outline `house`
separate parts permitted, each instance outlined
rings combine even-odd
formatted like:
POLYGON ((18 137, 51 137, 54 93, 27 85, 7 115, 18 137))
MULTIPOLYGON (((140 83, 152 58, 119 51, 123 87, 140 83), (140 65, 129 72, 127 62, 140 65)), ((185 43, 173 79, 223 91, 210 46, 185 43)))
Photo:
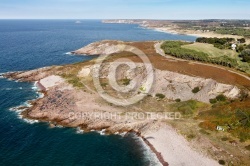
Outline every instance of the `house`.
POLYGON ((236 50, 237 45, 236 44, 232 44, 231 46, 232 50, 236 50))

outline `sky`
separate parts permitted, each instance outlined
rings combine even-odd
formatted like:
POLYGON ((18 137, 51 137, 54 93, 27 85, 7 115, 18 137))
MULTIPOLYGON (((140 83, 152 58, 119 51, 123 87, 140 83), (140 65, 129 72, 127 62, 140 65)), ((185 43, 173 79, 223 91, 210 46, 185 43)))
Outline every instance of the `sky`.
POLYGON ((0 19, 250 19, 250 0, 0 0, 0 19))

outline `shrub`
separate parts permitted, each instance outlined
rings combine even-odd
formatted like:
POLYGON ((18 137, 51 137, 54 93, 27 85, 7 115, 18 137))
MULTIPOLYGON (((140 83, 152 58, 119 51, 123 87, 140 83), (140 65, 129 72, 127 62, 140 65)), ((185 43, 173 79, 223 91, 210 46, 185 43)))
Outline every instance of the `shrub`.
POLYGON ((187 137, 187 138, 192 139, 196 138, 195 137, 195 135, 193 134, 189 134, 187 137))
POLYGON ((213 44, 214 46, 215 47, 221 49, 223 49, 227 47, 227 43, 228 44, 236 40, 233 38, 215 38, 217 37, 213 38, 209 38, 201 37, 202 38, 198 38, 197 37, 196 42, 205 43, 213 44))
POLYGON ((218 161, 220 165, 225 165, 226 164, 224 160, 220 160, 218 161))
POLYGON ((224 141, 228 141, 230 139, 227 137, 222 137, 221 140, 224 141))
POLYGON ((157 93, 155 96, 160 99, 164 99, 165 97, 165 95, 163 94, 157 93))
POLYGON ((200 91, 200 87, 196 87, 191 91, 194 93, 198 93, 200 91))
POLYGON ((66 81, 69 81, 67 82, 73 85, 75 87, 82 88, 83 87, 83 83, 82 85, 80 78, 76 77, 74 77, 72 78, 66 81))
POLYGON ((250 145, 249 145, 245 147, 246 149, 250 151, 250 145))
POLYGON ((247 50, 242 51, 240 55, 241 58, 242 56, 242 61, 245 62, 246 62, 250 63, 250 49, 245 49, 247 50))
POLYGON ((211 104, 213 104, 217 103, 217 100, 215 99, 211 99, 209 100, 211 104))
POLYGON ((194 115, 194 113, 198 111, 199 109, 204 107, 204 103, 199 102, 194 100, 188 100, 190 101, 178 102, 177 102, 173 104, 171 104, 171 109, 172 111, 181 113, 183 117, 190 117, 194 115))
POLYGON ((210 133, 203 129, 198 130, 201 131, 199 132, 206 135, 210 135, 210 133))
POLYGON ((216 124, 212 123, 214 122, 207 121, 203 121, 205 122, 201 122, 199 125, 199 127, 204 128, 202 129, 214 131, 216 130, 216 124))
POLYGON ((177 98, 179 99, 174 100, 177 102, 181 102, 181 99, 177 98))
POLYGON ((239 133, 237 133, 240 139, 240 142, 244 142, 250 139, 250 133, 243 130, 244 131, 236 131, 239 133))
POLYGON ((123 83, 122 84, 126 86, 129 85, 131 80, 127 78, 126 78, 122 80, 123 83))
POLYGON ((216 98, 217 101, 226 101, 227 98, 222 94, 220 96, 219 94, 216 98))
POLYGON ((107 83, 101 83, 102 88, 103 87, 105 87, 109 84, 107 83))
POLYGON ((237 39, 237 41, 241 43, 245 43, 246 42, 245 38, 240 38, 242 39, 237 39))

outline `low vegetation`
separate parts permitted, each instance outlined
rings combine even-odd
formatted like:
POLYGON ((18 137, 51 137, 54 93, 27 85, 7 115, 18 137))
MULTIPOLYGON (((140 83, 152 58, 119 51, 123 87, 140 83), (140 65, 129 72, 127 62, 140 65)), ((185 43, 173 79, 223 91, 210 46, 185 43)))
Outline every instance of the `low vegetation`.
POLYGON ((200 87, 196 87, 191 91, 194 93, 198 93, 200 91, 200 87))
POLYGON ((225 96, 222 94, 221 94, 217 96, 216 99, 218 101, 226 101, 227 100, 225 96))
POLYGON ((127 78, 121 80, 123 85, 124 85, 126 86, 130 84, 131 80, 127 78))
POLYGON ((61 75, 62 77, 66 79, 66 80, 69 84, 73 85, 73 87, 81 88, 85 87, 84 86, 81 81, 79 77, 76 76, 78 75, 72 74, 65 74, 61 75))
POLYGON ((217 98, 211 99, 209 100, 211 104, 215 104, 219 102, 226 102, 227 100, 226 96, 225 96, 222 94, 219 95, 215 97, 217 98))
POLYGON ((189 60, 193 60, 208 63, 215 64, 231 68, 234 68, 240 71, 250 74, 250 67, 249 63, 245 62, 242 62, 240 57, 229 55, 231 56, 225 55, 227 54, 222 55, 207 51, 208 50, 201 51, 197 51, 197 49, 187 48, 187 46, 189 46, 193 44, 193 43, 184 42, 180 41, 166 41, 162 44, 161 48, 165 51, 166 54, 174 56, 174 57, 189 60), (212 53, 214 56, 211 56, 212 53))
POLYGON ((247 50, 243 50, 239 56, 241 57, 243 62, 247 62, 250 63, 250 49, 245 49, 247 50))
POLYGON ((218 34, 229 35, 235 35, 239 36, 250 37, 250 29, 245 27, 249 27, 250 23, 249 20, 215 20, 211 19, 213 20, 202 20, 196 21, 198 20, 192 21, 173 21, 174 24, 182 29, 195 30, 206 32, 214 32, 218 34))
POLYGON ((197 37, 196 42, 203 43, 213 44, 214 46, 215 47, 220 49, 224 49, 231 48, 231 44, 236 41, 235 40, 234 38, 210 38, 200 37, 202 38, 198 38, 197 37))
POLYGON ((207 53, 209 56, 210 57, 211 57, 228 56, 232 58, 234 58, 238 56, 238 53, 236 51, 229 49, 221 49, 214 47, 214 45, 213 44, 201 43, 195 42, 195 43, 182 46, 184 48, 191 49, 196 51, 203 52, 207 53))
MULTIPOLYGON (((226 130, 223 132, 228 132, 232 134, 234 137, 238 138, 243 142, 250 139, 250 102, 248 98, 247 101, 241 102, 242 101, 237 101, 230 103, 220 103, 213 105, 213 107, 209 110, 204 112, 200 112, 197 117, 203 120, 203 122, 201 122, 199 126, 204 129, 207 130, 214 131, 216 130, 216 126, 220 126, 226 130)), ((223 99, 224 101, 224 98, 219 98, 219 100, 223 99)))
POLYGON ((194 134, 191 134, 187 135, 187 138, 190 139, 190 140, 195 138, 196 136, 194 134))
POLYGON ((198 111, 199 110, 207 106, 203 103, 195 100, 188 100, 190 101, 178 102, 170 105, 172 111, 173 110, 175 112, 180 112, 183 117, 193 117, 198 111))
POLYGON ((215 99, 211 99, 209 100, 211 104, 213 104, 217 103, 217 100, 215 99))
POLYGON ((176 99, 175 101, 177 102, 181 102, 181 99, 176 99))
POLYGON ((221 165, 225 165, 227 163, 223 160, 219 160, 218 163, 221 165))
POLYGON ((155 96, 160 99, 164 99, 165 97, 165 95, 163 94, 157 93, 155 96))
POLYGON ((245 147, 246 149, 250 151, 250 145, 249 145, 245 147))
POLYGON ((246 37, 250 37, 250 31, 249 29, 239 28, 235 28, 229 27, 227 28, 218 28, 214 31, 217 33, 222 34, 228 34, 242 36, 246 37))

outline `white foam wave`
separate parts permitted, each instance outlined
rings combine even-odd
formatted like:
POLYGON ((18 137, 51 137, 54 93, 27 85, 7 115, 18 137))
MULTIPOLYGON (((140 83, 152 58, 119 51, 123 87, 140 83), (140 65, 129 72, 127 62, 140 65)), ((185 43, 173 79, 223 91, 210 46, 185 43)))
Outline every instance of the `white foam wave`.
POLYGON ((58 128, 63 128, 65 126, 59 125, 54 126, 58 128))
POLYGON ((123 133, 117 132, 115 132, 114 135, 119 135, 123 137, 128 133, 126 132, 121 132, 123 133))
POLYGON ((23 88, 24 87, 20 87, 16 88, 6 88, 0 89, 0 90, 4 90, 8 91, 13 90, 22 90, 23 88))
POLYGON ((33 86, 32 88, 33 90, 37 90, 39 89, 35 86, 33 86))
POLYGON ((74 55, 70 52, 66 52, 68 53, 64 53, 67 55, 74 55))
POLYGON ((4 78, 4 75, 3 77, 4 73, 0 73, 0 78, 4 78))
POLYGON ((30 124, 39 123, 39 121, 38 120, 34 120, 23 118, 21 114, 19 117, 19 118, 23 120, 25 122, 30 124))
POLYGON ((39 99, 44 97, 44 93, 38 93, 39 96, 38 97, 39 99))
POLYGON ((128 133, 126 132, 124 132, 122 133, 118 134, 123 137, 128 133))
POLYGON ((20 109, 21 106, 17 106, 19 107, 13 107, 8 110, 12 111, 16 111, 17 113, 20 112, 24 111, 24 109, 20 109))
POLYGON ((31 101, 33 100, 28 100, 30 101, 26 101, 24 104, 25 107, 30 107, 28 108, 32 107, 31 101))
POLYGON ((39 121, 37 120, 33 120, 25 118, 24 119, 22 114, 21 113, 25 110, 20 111, 22 110, 15 111, 18 113, 18 118, 24 121, 25 122, 30 124, 39 123, 39 121))
POLYGON ((146 160, 146 161, 151 163, 148 165, 161 166, 162 166, 161 162, 159 160, 156 155, 150 148, 143 140, 141 137, 136 136, 136 141, 138 142, 142 149, 143 153, 144 157, 145 156, 144 160, 146 160))
MULTIPOLYGON (((34 90, 38 92, 35 92, 39 95, 38 96, 36 99, 30 100, 27 101, 18 106, 10 108, 9 110, 11 111, 15 111, 18 115, 18 118, 23 120, 25 122, 31 124, 37 123, 39 122, 38 120, 34 120, 23 118, 22 114, 21 113, 29 108, 33 106, 31 103, 36 100, 40 98, 43 98, 44 97, 44 93, 39 92, 37 87, 36 88, 36 83, 35 83, 32 88, 34 90)), ((12 90, 12 88, 6 88, 6 90, 12 90)), ((61 128, 64 126, 57 125, 59 126, 55 126, 61 128)), ((23 87, 18 87, 20 88, 16 88, 19 89, 23 89, 23 87)))
POLYGON ((96 131, 101 135, 105 135, 105 133, 106 129, 102 129, 101 131, 96 131))
POLYGON ((83 134, 84 133, 84 129, 83 131, 80 127, 77 127, 76 132, 78 134, 83 134))

